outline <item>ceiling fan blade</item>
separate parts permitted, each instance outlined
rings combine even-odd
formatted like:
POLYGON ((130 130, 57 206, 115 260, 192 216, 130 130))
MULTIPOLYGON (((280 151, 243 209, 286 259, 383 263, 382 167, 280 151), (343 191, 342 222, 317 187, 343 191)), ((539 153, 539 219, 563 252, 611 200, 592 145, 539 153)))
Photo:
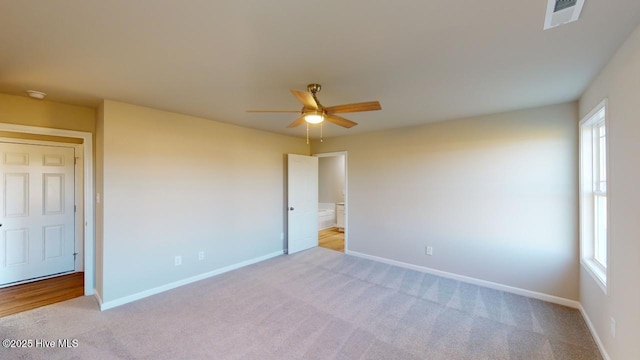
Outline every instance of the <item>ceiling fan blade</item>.
POLYGON ((292 89, 289 91, 307 108, 318 110, 319 106, 311 93, 292 89))
POLYGON ((253 113, 300 113, 300 110, 246 110, 246 112, 253 113))
POLYGON ((301 116, 293 122, 287 126, 287 128, 291 128, 296 127, 304 123, 305 121, 305 120, 304 116, 301 116))
POLYGON ((326 107, 323 109, 329 114, 355 112, 381 110, 381 106, 379 101, 369 101, 371 102, 366 102, 349 104, 326 107))
POLYGON ((339 116, 327 114, 326 116, 325 114, 325 119, 329 122, 346 128, 350 128, 356 125, 357 125, 357 123, 339 116))

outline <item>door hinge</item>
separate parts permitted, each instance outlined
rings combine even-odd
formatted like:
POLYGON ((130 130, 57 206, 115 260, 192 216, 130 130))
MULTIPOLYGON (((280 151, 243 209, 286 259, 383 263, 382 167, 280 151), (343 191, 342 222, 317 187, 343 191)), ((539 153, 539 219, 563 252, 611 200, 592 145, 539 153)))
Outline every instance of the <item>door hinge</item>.
POLYGON ((74 205, 74 213, 77 212, 77 207, 78 206, 74 205))
POLYGON ((74 260, 75 262, 77 260, 77 256, 78 254, 76 251, 74 254, 73 252, 74 260))

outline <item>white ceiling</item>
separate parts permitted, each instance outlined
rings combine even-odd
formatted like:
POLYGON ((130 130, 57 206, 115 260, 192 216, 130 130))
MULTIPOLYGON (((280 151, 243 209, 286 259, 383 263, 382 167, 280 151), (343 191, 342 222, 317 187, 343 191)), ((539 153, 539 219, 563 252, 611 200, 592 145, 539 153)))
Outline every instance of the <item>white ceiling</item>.
POLYGON ((308 83, 317 82, 324 87, 318 97, 325 106, 379 99, 382 111, 344 115, 360 124, 348 130, 331 124, 324 126, 324 137, 343 135, 538 106, 576 100, 629 34, 640 24, 640 0, 586 0, 580 21, 553 29, 542 31, 547 0, 510 1, 506 0, 461 1, 411 0, 400 1, 326 0, 217 0, 73 0, 57 1, 27 0, 0 0, 0 92, 26 96, 25 90, 34 89, 46 92, 50 101, 95 106, 103 99, 117 100, 295 136, 305 136, 304 128, 285 129, 297 114, 248 114, 247 109, 299 109, 300 105, 287 89, 305 90, 308 83))

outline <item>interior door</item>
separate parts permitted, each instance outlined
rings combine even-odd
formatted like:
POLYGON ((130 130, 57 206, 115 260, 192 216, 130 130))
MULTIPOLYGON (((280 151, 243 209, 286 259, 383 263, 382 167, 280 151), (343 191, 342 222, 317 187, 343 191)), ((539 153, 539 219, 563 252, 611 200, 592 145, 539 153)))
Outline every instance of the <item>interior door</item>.
POLYGON ((314 247, 318 245, 318 161, 317 157, 288 154, 288 191, 287 195, 288 201, 288 241, 287 252, 291 254, 314 247))
POLYGON ((0 285, 9 284, 71 271, 75 270, 74 160, 75 152, 73 148, 65 147, 19 144, 0 142, 0 174, 1 178, 0 205, 1 216, 0 221, 0 285))

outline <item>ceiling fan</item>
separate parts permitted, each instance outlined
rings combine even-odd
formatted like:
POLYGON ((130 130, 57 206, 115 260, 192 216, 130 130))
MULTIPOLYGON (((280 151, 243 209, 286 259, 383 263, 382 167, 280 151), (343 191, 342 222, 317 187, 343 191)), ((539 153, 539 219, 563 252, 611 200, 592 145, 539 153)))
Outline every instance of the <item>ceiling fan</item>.
POLYGON ((358 124, 357 123, 342 117, 335 115, 341 113, 381 110, 381 106, 379 102, 375 101, 356 103, 325 107, 319 102, 316 95, 321 89, 321 85, 317 84, 309 84, 307 87, 307 92, 291 89, 290 91, 303 106, 301 110, 247 110, 247 112, 272 112, 295 113, 300 113, 300 116, 286 127, 291 128, 296 127, 304 123, 317 124, 321 123, 325 120, 329 122, 346 128, 350 128, 358 124))

